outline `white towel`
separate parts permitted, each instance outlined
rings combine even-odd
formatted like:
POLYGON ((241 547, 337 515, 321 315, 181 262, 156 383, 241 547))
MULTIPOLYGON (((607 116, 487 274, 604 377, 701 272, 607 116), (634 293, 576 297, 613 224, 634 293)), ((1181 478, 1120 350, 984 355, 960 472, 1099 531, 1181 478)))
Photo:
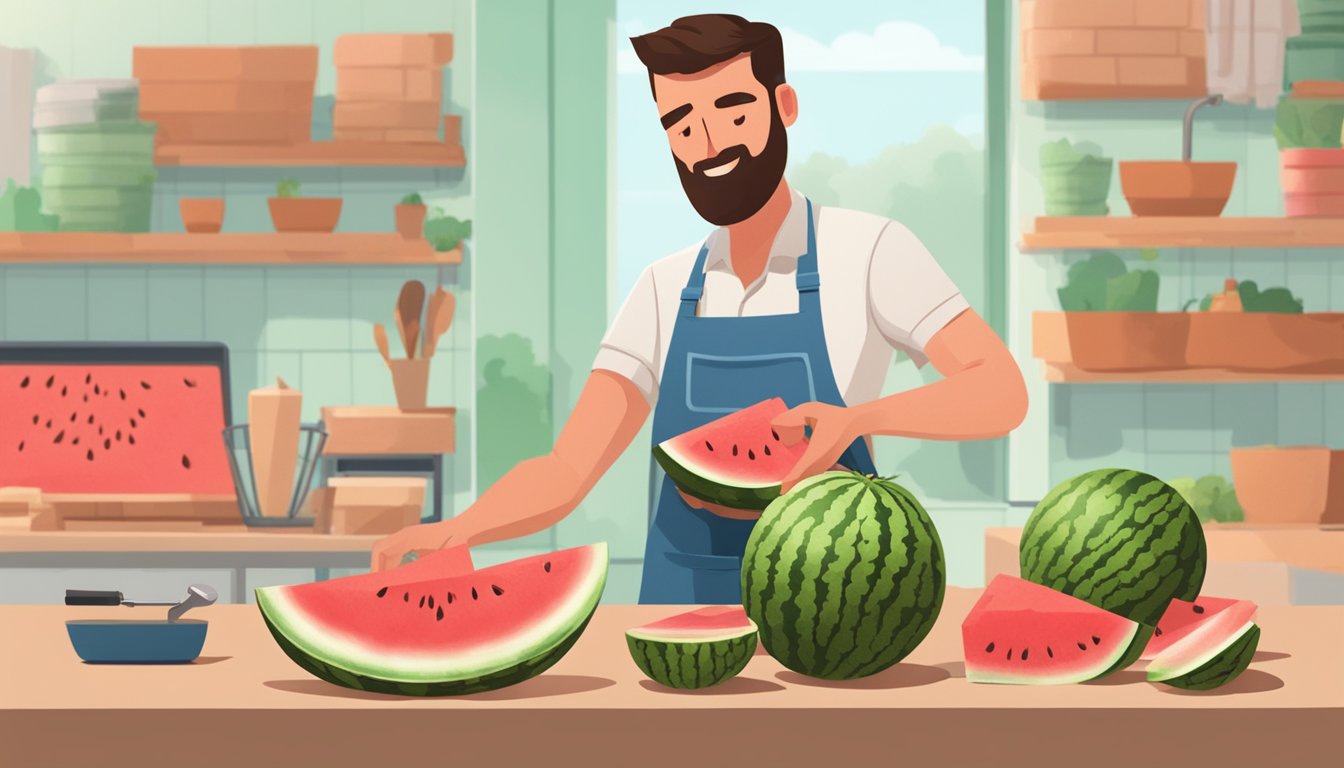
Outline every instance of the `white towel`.
POLYGON ((11 49, 0 46, 0 191, 3 191, 7 179, 13 179, 18 185, 28 185, 30 178, 30 149, 31 135, 32 83, 35 53, 28 49, 11 49))
POLYGON ((1222 93, 1228 103, 1252 103, 1261 108, 1275 108, 1282 92, 1285 46, 1288 38, 1298 35, 1301 31, 1296 0, 1207 0, 1207 76, 1209 93, 1222 93))

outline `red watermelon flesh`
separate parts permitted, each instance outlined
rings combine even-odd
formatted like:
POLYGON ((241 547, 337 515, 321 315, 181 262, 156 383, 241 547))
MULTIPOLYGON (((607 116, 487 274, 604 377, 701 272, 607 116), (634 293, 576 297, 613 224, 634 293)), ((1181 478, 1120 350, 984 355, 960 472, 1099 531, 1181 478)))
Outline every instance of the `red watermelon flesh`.
POLYGON ((774 419, 789 409, 781 398, 773 398, 728 415, 660 443, 654 449, 654 456, 672 481, 687 494, 716 504, 743 509, 762 509, 780 494, 782 480, 802 456, 807 446, 806 439, 787 446, 770 424, 774 419))
POLYGON ((54 364, 0 364, 0 469, 0 486, 36 487, 47 493, 165 494, 234 495, 234 486, 223 439, 224 420, 223 389, 219 367, 198 365, 60 365, 54 364))
POLYGON ((717 639, 737 637, 756 631, 756 626, 748 617, 743 606, 712 606, 679 614, 652 622, 633 629, 628 633, 640 637, 665 641, 682 640, 709 642, 717 639))
POLYGON ((1201 596, 1192 603, 1173 599, 1159 621, 1152 638, 1145 648, 1141 659, 1150 660, 1162 653, 1178 641, 1188 636, 1200 625, 1227 609, 1237 606, 1240 613, 1248 610, 1244 604, 1249 605, 1247 621, 1254 617, 1256 606, 1253 602, 1210 596, 1201 596))
POLYGON ((1183 636, 1171 643, 1151 660, 1147 668, 1147 676, 1150 681, 1159 682, 1178 677, 1192 671, 1228 647, 1252 627, 1256 606, 1250 601, 1236 601, 1208 619, 1197 623, 1183 636))
POLYGON ((366 680, 442 684, 474 680, 519 667, 548 652, 580 630, 595 607, 605 582, 607 559, 605 544, 596 544, 527 558, 462 574, 462 550, 447 550, 395 570, 307 584, 257 589, 257 603, 270 628, 293 659, 312 671, 311 662, 366 680), (437 567, 444 575, 423 580, 403 581, 403 576, 425 577, 437 567))
POLYGON ((1022 684, 1063 684, 1083 682, 1104 674, 1122 658, 1139 629, 1137 623, 1041 585, 1003 574, 992 581, 962 624, 966 677, 972 682, 1022 684))

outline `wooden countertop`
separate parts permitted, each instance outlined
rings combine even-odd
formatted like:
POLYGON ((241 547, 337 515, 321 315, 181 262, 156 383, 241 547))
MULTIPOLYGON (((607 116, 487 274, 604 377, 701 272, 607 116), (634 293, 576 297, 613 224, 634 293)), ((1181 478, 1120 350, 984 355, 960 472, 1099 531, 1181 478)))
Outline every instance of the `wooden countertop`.
POLYGON ((623 630, 682 609, 675 606, 603 606, 571 653, 546 674, 511 688, 462 698, 416 699, 347 691, 312 678, 287 659, 270 638, 254 606, 214 606, 194 614, 211 622, 202 659, 184 666, 105 666, 80 664, 64 635, 62 620, 108 615, 109 609, 0 605, 0 743, 15 765, 238 765, 527 765, 544 760, 561 765, 684 765, 690 760, 725 766, 747 758, 760 765, 817 766, 863 758, 937 765, 1132 765, 1137 755, 1161 755, 1163 763, 1336 765, 1338 727, 1344 723, 1344 660, 1337 647, 1344 630, 1344 606, 1262 608, 1263 638, 1253 666, 1235 682, 1211 693, 1193 694, 1148 684, 1139 670, 1124 671, 1098 684, 1043 688, 973 685, 964 681, 959 625, 980 591, 951 588, 934 632, 905 662, 877 676, 841 684, 803 678, 761 654, 733 681, 701 692, 672 692, 644 679, 627 654, 623 630))
POLYGON ((95 552, 167 552, 175 553, 260 552, 368 552, 381 537, 373 535, 333 535, 296 532, 231 530, 214 532, 94 531, 86 532, 57 531, 43 532, 0 532, 0 553, 95 552))

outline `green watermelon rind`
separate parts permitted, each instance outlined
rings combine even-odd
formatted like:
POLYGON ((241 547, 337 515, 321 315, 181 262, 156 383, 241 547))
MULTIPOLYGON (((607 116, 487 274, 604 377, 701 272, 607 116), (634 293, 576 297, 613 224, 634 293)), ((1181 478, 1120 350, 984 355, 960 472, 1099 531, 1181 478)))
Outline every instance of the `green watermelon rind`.
POLYGON ((662 444, 652 448, 655 459, 675 485, 690 496, 715 504, 739 509, 764 510, 772 501, 780 496, 781 485, 777 483, 770 485, 756 485, 748 483, 737 483, 728 478, 717 479, 713 476, 719 471, 705 466, 693 466, 689 460, 676 457, 662 444))
POLYGON ((845 471, 831 471, 807 479, 768 507, 749 537, 743 561, 742 592, 746 613, 758 625, 761 645, 782 665, 800 674, 827 680, 849 680, 876 674, 899 662, 920 644, 932 628, 941 610, 946 586, 946 568, 941 542, 928 513, 908 491, 896 484, 845 471), (811 550, 810 567, 800 564, 800 556, 811 550))
POLYGON ((592 545, 592 572, 569 618, 559 623, 546 635, 536 638, 515 653, 488 658, 475 666, 414 670, 385 666, 385 658, 344 658, 316 643, 287 618, 289 614, 282 604, 282 587, 259 588, 255 591, 257 605, 268 627, 288 656, 300 666, 327 681, 357 689, 396 693, 424 688, 429 696, 458 695, 510 685, 538 674, 558 660, 578 639, 600 602, 608 574, 607 546, 604 542, 592 545))
POLYGON ((1207 551, 1202 529, 1191 507, 1174 489, 1151 475, 1133 470, 1107 469, 1085 473, 1054 487, 1036 507, 1024 526, 1019 557, 1022 577, 1079 598, 1144 625, 1155 626, 1171 599, 1193 600, 1199 594, 1207 564, 1207 551), (1121 494, 1126 502, 1122 505, 1107 502, 1121 494), (1087 530, 1076 528, 1082 521, 1087 530))
POLYGON ((652 680, 669 688, 689 690, 705 688, 720 684, 736 676, 746 667, 754 654, 758 644, 755 627, 740 634, 713 640, 660 639, 627 631, 627 645, 633 660, 643 673, 652 680))
POLYGON ((1149 682, 1161 683, 1186 690, 1201 691, 1210 690, 1231 682, 1247 669, 1257 649, 1261 631, 1256 623, 1248 623, 1241 631, 1230 637, 1228 643, 1195 669, 1179 674, 1150 665, 1147 675, 1149 682))

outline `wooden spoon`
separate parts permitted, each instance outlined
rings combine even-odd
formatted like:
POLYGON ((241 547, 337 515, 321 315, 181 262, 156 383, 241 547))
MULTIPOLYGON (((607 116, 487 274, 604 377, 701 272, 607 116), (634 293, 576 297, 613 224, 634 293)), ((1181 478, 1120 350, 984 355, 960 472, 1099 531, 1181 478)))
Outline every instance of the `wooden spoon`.
POLYGON ((425 334, 423 356, 427 358, 433 355, 440 339, 449 329, 455 310, 455 295, 446 291, 440 286, 432 298, 428 330, 425 334))
POLYGON ((407 358, 414 358, 421 327, 421 315, 424 307, 425 289, 424 284, 417 280, 410 280, 403 285, 398 299, 397 308, 398 324, 407 358))
POLYGON ((389 342, 386 329, 383 324, 379 323, 373 325, 373 333, 375 342, 380 353, 385 362, 390 364, 391 360, 390 355, 389 342))

